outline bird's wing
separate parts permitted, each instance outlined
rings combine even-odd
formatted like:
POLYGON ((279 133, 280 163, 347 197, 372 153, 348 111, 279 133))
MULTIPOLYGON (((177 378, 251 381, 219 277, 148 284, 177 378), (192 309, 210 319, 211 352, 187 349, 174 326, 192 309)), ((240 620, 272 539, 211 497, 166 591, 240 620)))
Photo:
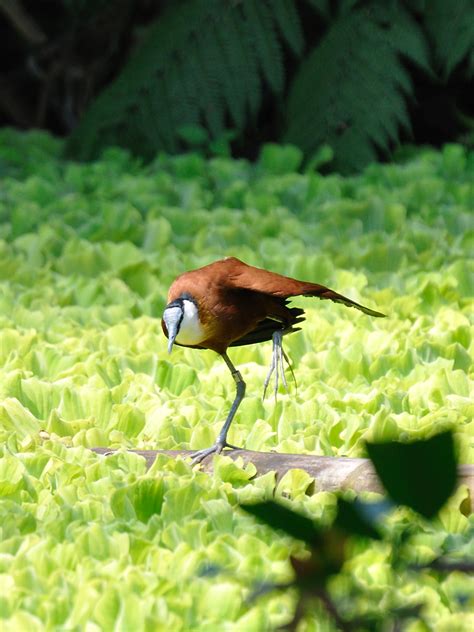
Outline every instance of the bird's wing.
POLYGON ((286 299, 295 296, 306 296, 329 300, 355 308, 371 316, 378 317, 385 317, 385 315, 362 305, 322 285, 298 280, 248 265, 235 258, 230 258, 222 261, 227 264, 229 273, 226 279, 227 286, 242 290, 249 290, 286 299))

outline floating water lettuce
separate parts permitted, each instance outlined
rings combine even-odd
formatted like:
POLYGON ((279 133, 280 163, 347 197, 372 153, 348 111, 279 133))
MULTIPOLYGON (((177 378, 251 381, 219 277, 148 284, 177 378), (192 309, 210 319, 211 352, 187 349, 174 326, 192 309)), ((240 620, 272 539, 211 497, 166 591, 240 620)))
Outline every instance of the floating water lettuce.
MULTIPOLYGON (((274 472, 254 479, 253 467, 218 459, 215 477, 192 471, 187 463, 161 458, 147 473, 144 459, 126 452, 125 448, 200 448, 208 445, 220 427, 234 388, 226 370, 212 353, 183 349, 170 361, 159 321, 170 281, 181 272, 229 254, 278 272, 324 283, 390 316, 377 322, 339 306, 302 298, 296 302, 308 311, 302 331, 285 339, 286 350, 294 364, 297 386, 289 378, 290 392, 260 400, 272 345, 234 349, 231 354, 247 382, 247 394, 231 431, 230 441, 251 449, 362 457, 366 440, 381 441, 428 437, 444 429, 455 429, 457 458, 466 463, 474 462, 472 407, 472 295, 474 272, 471 259, 474 157, 459 146, 419 151, 403 164, 373 165, 354 178, 294 172, 300 157, 293 147, 266 147, 258 164, 221 157, 207 160, 196 154, 173 157, 161 155, 145 166, 122 150, 110 149, 95 163, 79 164, 62 160, 61 142, 39 132, 27 134, 0 129, 0 628, 7 631, 69 628, 159 630, 266 630, 289 621, 295 603, 291 596, 269 596, 261 603, 245 604, 254 581, 289 581, 288 553, 302 553, 301 545, 256 524, 237 505, 286 495, 303 512, 327 523, 335 517, 335 496, 317 490, 307 475, 295 470, 276 483, 274 472), (114 455, 100 458, 85 448, 98 444, 120 450, 114 455), (219 569, 217 576, 205 572, 212 567, 219 569)), ((474 585, 464 574, 397 584, 383 546, 356 550, 348 570, 376 601, 390 589, 390 600, 427 603, 426 620, 437 629, 471 629, 467 613, 474 597, 474 585)), ((465 489, 441 511, 435 528, 420 525, 419 559, 447 550, 471 552, 473 522, 465 514, 465 489)), ((345 590, 347 578, 340 577, 333 591, 345 590)), ((306 630, 318 630, 318 624, 308 619, 306 630)))

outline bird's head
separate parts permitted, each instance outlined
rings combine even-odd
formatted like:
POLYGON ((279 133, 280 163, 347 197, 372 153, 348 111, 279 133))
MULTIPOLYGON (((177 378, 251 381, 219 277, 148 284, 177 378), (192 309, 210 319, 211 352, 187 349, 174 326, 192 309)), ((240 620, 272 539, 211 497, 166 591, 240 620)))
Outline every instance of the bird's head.
POLYGON ((170 354, 175 340, 178 345, 186 346, 198 346, 206 337, 205 333, 200 321, 197 304, 193 297, 186 293, 181 295, 166 306, 163 315, 162 323, 164 332, 168 339, 168 351, 170 354))

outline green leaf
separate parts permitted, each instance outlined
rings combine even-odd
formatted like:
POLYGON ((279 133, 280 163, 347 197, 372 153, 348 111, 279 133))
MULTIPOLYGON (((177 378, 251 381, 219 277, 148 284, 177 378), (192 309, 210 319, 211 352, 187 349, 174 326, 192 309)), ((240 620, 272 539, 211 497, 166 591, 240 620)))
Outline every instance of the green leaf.
POLYGON ((355 535, 380 540, 381 536, 375 525, 375 521, 372 516, 365 508, 370 505, 361 501, 356 501, 350 502, 339 497, 337 507, 337 516, 334 524, 350 535, 355 535))
POLYGON ((154 479, 146 478, 138 481, 133 487, 131 491, 132 495, 132 500, 135 510, 138 519, 143 522, 147 522, 151 516, 161 513, 165 491, 164 483, 162 478, 155 477, 154 479))
POLYGON ((298 468, 291 468, 281 478, 278 483, 275 492, 276 496, 287 496, 293 499, 304 496, 307 494, 310 495, 310 491, 314 488, 314 478, 309 475, 306 471, 298 468))
POLYGON ((161 513, 164 499, 165 487, 162 477, 155 477, 153 478, 142 478, 132 485, 116 490, 112 496, 111 501, 111 506, 115 516, 122 519, 128 520, 137 519, 146 523, 153 515, 161 513))
POLYGON ((189 482, 189 479, 182 482, 181 486, 176 486, 172 489, 168 490, 165 496, 165 500, 162 513, 164 522, 171 523, 183 521, 187 521, 199 510, 203 494, 203 488, 194 481, 189 482))
POLYGON ((305 173, 310 173, 317 170, 324 165, 331 162, 334 157, 334 152, 332 148, 327 144, 323 144, 317 149, 313 155, 308 161, 305 166, 305 173))
POLYGON ((250 462, 245 464, 241 458, 235 460, 225 455, 225 453, 216 457, 213 464, 214 475, 222 481, 231 483, 233 487, 238 487, 247 484, 255 475, 257 470, 254 464, 250 462))
POLYGON ((246 505, 241 505, 242 509, 265 523, 272 528, 281 530, 292 537, 304 541, 310 546, 314 546, 320 538, 320 533, 312 521, 308 518, 278 503, 271 501, 246 505))
POLYGON ((178 128, 177 132, 179 137, 187 143, 188 145, 197 147, 205 145, 209 140, 209 136, 205 128, 201 126, 197 125, 186 125, 178 128))
POLYGON ((272 16, 281 33, 292 49, 295 54, 300 55, 302 52, 304 44, 304 38, 302 30, 301 21, 295 3, 291 0, 272 0, 271 3, 272 16))
POLYGON ((429 439, 408 443, 393 442, 376 444, 371 442, 366 444, 368 454, 382 483, 390 497, 397 503, 409 506, 427 518, 431 518, 436 515, 450 497, 455 488, 457 477, 457 466, 455 457, 453 436, 451 432, 444 432, 429 439))
POLYGON ((25 468, 19 460, 13 457, 7 456, 0 458, 0 497, 7 496, 15 493, 22 485, 23 476, 25 468))
POLYGON ((303 154, 300 148, 293 145, 281 145, 269 143, 263 147, 260 154, 259 163, 265 172, 278 175, 297 171, 301 164, 303 159, 303 154))
POLYGON ((24 438, 32 434, 36 434, 41 428, 39 422, 29 410, 25 407, 15 398, 6 398, 0 405, 0 429, 7 430, 9 434, 15 432, 20 438, 24 438))
POLYGON ((442 70, 445 79, 451 74, 454 69, 474 48, 474 6, 471 0, 456 0, 452 2, 446 2, 442 0, 430 0, 427 4, 423 17, 429 34, 432 40, 438 65, 442 70))

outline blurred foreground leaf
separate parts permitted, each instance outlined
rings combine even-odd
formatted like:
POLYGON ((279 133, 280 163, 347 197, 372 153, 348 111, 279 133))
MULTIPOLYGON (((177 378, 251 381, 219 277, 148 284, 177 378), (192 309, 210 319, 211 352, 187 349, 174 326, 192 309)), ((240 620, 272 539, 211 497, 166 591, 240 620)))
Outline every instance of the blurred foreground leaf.
POLYGON ((338 504, 338 510, 335 525, 344 531, 349 535, 357 535, 374 539, 382 539, 374 524, 377 518, 376 512, 371 512, 365 508, 370 507, 370 503, 364 503, 357 500, 352 503, 339 497, 338 504))
POLYGON ((312 547, 316 544, 320 537, 320 532, 309 518, 291 510, 280 504, 272 501, 265 502, 246 505, 240 505, 244 510, 274 529, 280 529, 292 537, 303 541, 312 547))
POLYGON ((368 454, 383 485, 390 496, 397 503, 409 506, 427 518, 431 518, 437 514, 453 492, 456 484, 457 470, 452 432, 444 432, 428 439, 410 443, 391 442, 383 443, 367 443, 368 454))

